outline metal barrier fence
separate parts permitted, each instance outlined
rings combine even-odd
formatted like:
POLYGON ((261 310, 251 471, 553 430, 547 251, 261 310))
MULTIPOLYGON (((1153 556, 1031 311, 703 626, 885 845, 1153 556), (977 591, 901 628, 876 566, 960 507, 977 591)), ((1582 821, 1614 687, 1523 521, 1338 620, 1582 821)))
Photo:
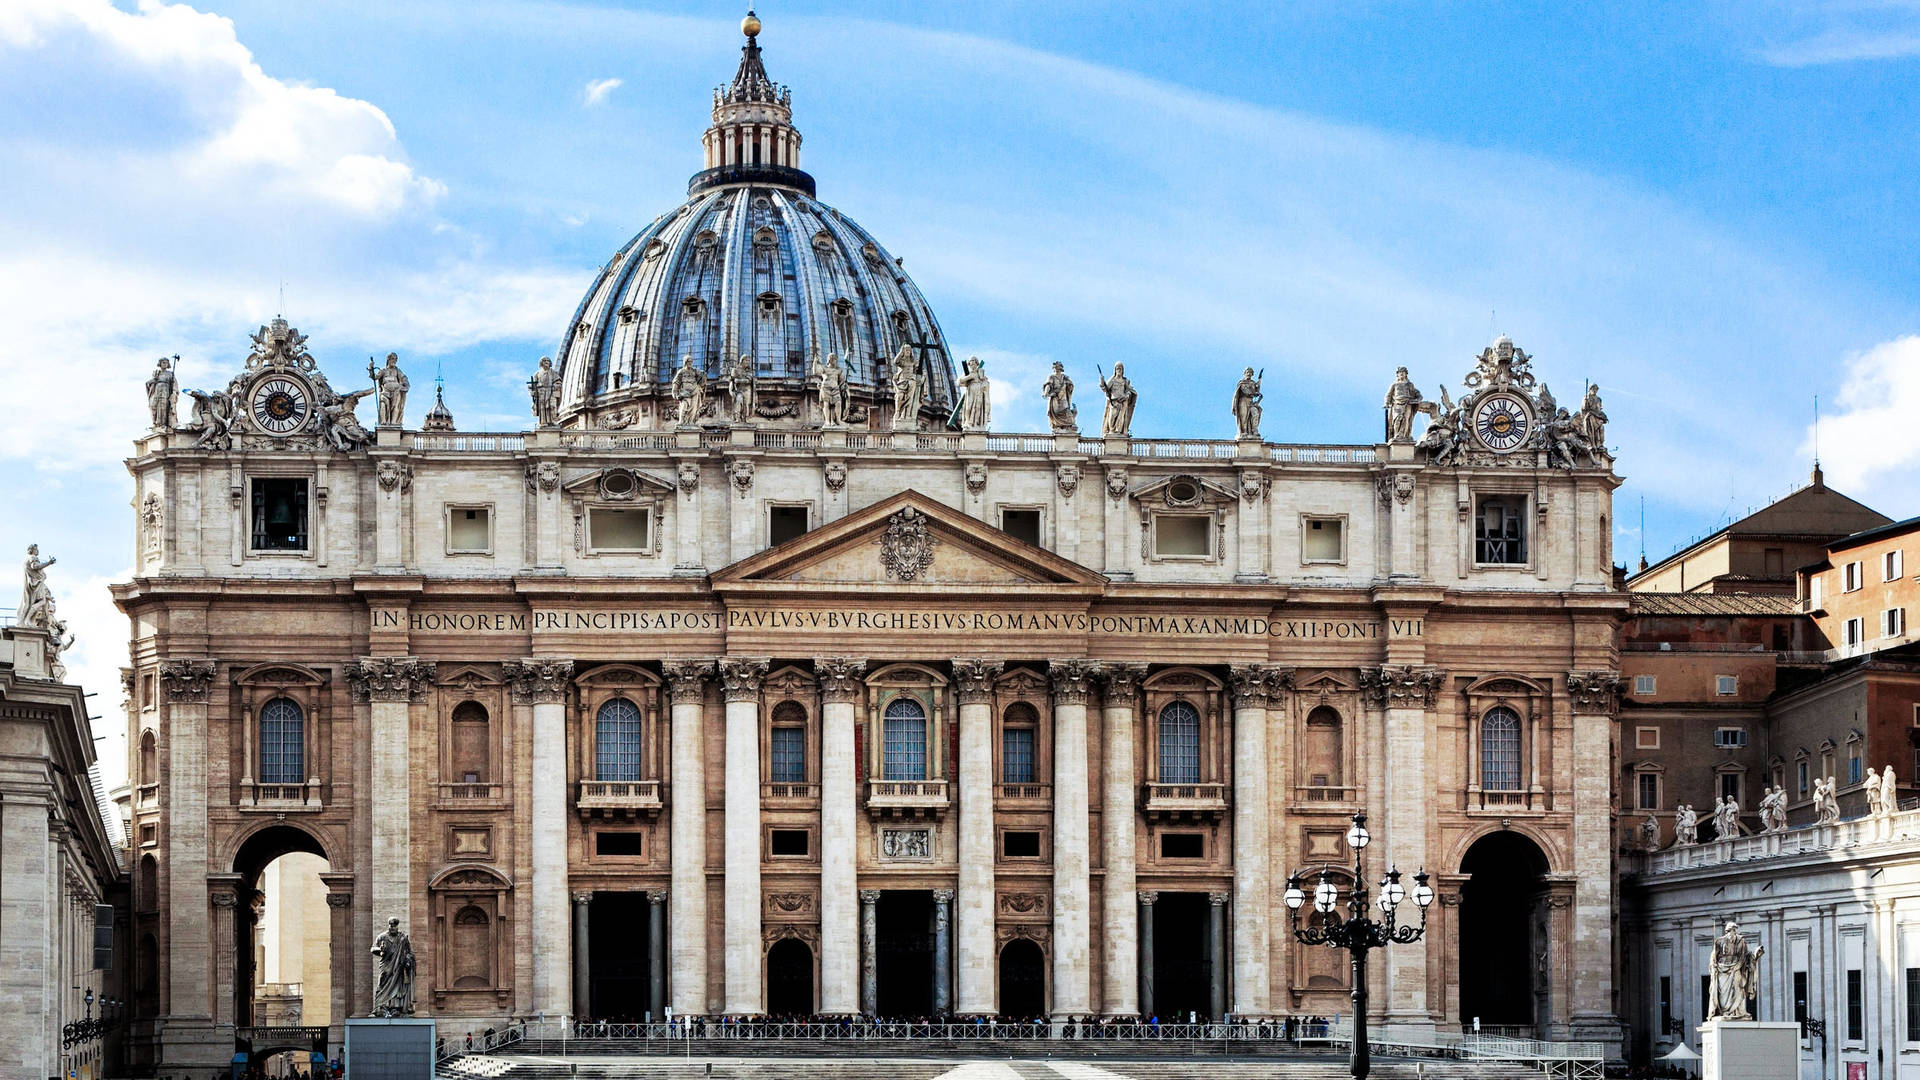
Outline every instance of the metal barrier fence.
POLYGON ((1288 1040, 1295 1021, 1157 1024, 1132 1021, 1014 1022, 993 1020, 938 1022, 850 1018, 844 1021, 791 1022, 756 1019, 699 1018, 651 1023, 623 1023, 584 1021, 528 1021, 516 1026, 522 1040, 540 1043, 614 1041, 634 1042, 715 1041, 836 1041, 911 1040, 940 1041, 1023 1040, 1147 1040, 1221 1042, 1276 1042, 1288 1040))

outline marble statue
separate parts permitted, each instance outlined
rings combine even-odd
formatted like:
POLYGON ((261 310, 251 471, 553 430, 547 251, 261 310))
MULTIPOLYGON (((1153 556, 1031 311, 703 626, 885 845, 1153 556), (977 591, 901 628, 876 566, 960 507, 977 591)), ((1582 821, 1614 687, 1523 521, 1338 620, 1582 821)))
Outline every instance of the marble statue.
POLYGON ((146 383, 147 396, 153 427, 158 430, 171 431, 176 423, 178 390, 177 377, 172 366, 178 359, 177 355, 173 357, 162 357, 157 360, 154 372, 146 383))
POLYGON ((988 429, 990 417, 990 380, 984 373, 984 364, 976 357, 970 357, 963 365, 963 372, 958 381, 961 397, 957 410, 960 429, 966 431, 984 431, 988 429))
POLYGON ((757 406, 757 375, 753 356, 743 353, 725 375, 731 419, 737 423, 750 423, 755 419, 757 406))
POLYGON ((559 374, 555 369, 551 358, 542 356, 536 371, 528 382, 533 413, 540 428, 558 426, 559 390, 559 374))
POLYGON ((195 447, 209 449, 228 449, 231 445, 231 431, 233 412, 231 396, 227 393, 187 390, 187 394, 194 400, 194 409, 192 426, 200 432, 195 447))
POLYGON ((1396 376, 1387 393, 1384 401, 1387 441, 1391 443, 1411 443, 1413 419, 1423 399, 1408 377, 1408 368, 1397 367, 1396 376))
POLYGON ((1429 451, 1429 462, 1441 466, 1456 464, 1460 459, 1464 446, 1461 435, 1461 429, 1464 423, 1460 409, 1449 397, 1446 388, 1442 384, 1440 402, 1422 402, 1415 410, 1428 413, 1431 417, 1428 427, 1415 447, 1429 451))
POLYGON ((1709 1020, 1752 1021, 1747 1003, 1756 996, 1758 965, 1765 948, 1751 946, 1739 932, 1737 923, 1728 920, 1722 935, 1715 940, 1710 958, 1709 1020))
POLYGON ((1689 804, 1681 804, 1676 808, 1675 821, 1675 836, 1674 847, 1690 846, 1698 843, 1698 815, 1689 804))
MULTIPOLYGON (((848 382, 845 369, 841 367, 836 356, 829 352, 815 369, 818 379, 818 389, 823 427, 838 427, 845 425, 848 403, 848 382)), ((676 398, 678 380, 676 374, 676 398)))
POLYGON ((1738 837, 1746 831, 1740 820, 1740 805, 1732 796, 1725 796, 1716 804, 1713 815, 1716 840, 1728 840, 1738 837))
POLYGON ((414 986, 415 962, 408 935, 400 927, 400 920, 396 917, 389 919, 386 932, 377 938, 371 950, 375 958, 377 976, 372 1015, 376 1017, 397 1017, 413 1015, 414 1009, 414 986))
POLYGON ((1882 790, 1881 805, 1882 816, 1890 817, 1899 810, 1897 782, 1894 771, 1893 766, 1889 765, 1883 771, 1881 775, 1881 786, 1882 790))
POLYGON ((894 430, 916 430, 919 425, 919 408, 926 398, 926 385, 919 361, 911 345, 903 344, 892 359, 890 366, 894 403, 892 426, 894 430))
POLYGON ((1576 453, 1585 453, 1590 463, 1597 465, 1598 461, 1591 445, 1576 431, 1572 418, 1566 409, 1560 408, 1548 417, 1538 430, 1533 446, 1546 451, 1549 467, 1575 468, 1577 464, 1576 453))
POLYGON ((1785 806, 1786 802, 1786 795, 1784 787, 1769 787, 1757 806, 1763 831, 1768 833, 1785 831, 1787 827, 1785 806))
POLYGON ((1649 811, 1640 828, 1643 845, 1648 852, 1657 851, 1659 847, 1660 826, 1657 817, 1653 812, 1649 811))
POLYGON ((1256 376, 1253 368, 1249 367, 1243 370, 1243 376, 1237 385, 1233 400, 1232 411, 1236 422, 1238 439, 1259 439, 1263 396, 1261 378, 1256 376))
POLYGON ((377 426, 383 428, 399 428, 403 424, 405 400, 411 384, 398 365, 396 353, 390 352, 386 358, 384 367, 376 368, 374 361, 369 359, 368 374, 373 379, 377 393, 377 426))
POLYGON ((53 600, 51 591, 47 583, 45 570, 57 562, 57 558, 40 559, 37 543, 28 546, 24 567, 24 580, 22 598, 17 611, 17 622, 29 625, 42 625, 42 612, 50 612, 53 600))
POLYGON ((1101 388, 1107 399, 1102 422, 1102 435, 1124 437, 1129 435, 1131 420, 1137 401, 1137 394, 1124 374, 1124 365, 1116 362, 1114 375, 1110 378, 1100 377, 1101 388))
POLYGON ((676 370, 671 383, 671 392, 676 404, 676 418, 678 426, 687 427, 695 426, 706 407, 707 384, 704 373, 694 368, 691 354, 683 356, 681 367, 676 370))
POLYGON ((1866 775, 1863 785, 1866 799, 1868 816, 1876 818, 1882 816, 1882 808, 1883 794, 1882 785, 1876 770, 1870 767, 1866 770, 1866 775))
POLYGON ((1574 431, 1586 442, 1591 450, 1605 453, 1605 428, 1608 418, 1603 408, 1598 384, 1589 384, 1580 410, 1574 417, 1574 431))
POLYGON ((322 391, 318 396, 322 432, 336 451, 347 452, 363 447, 372 442, 373 438, 358 421, 355 410, 360 399, 375 392, 375 386, 342 395, 332 392, 323 381, 316 379, 317 388, 322 391))
POLYGON ((1815 780, 1814 802, 1816 815, 1816 824, 1824 826, 1836 825, 1840 820, 1840 812, 1837 800, 1837 787, 1835 778, 1830 776, 1822 780, 1815 780))
POLYGON ((1077 407, 1072 402, 1074 385, 1071 379, 1065 372, 1061 362, 1055 361, 1052 365, 1052 371, 1042 386, 1043 397, 1047 400, 1047 414, 1052 431, 1067 432, 1077 431, 1077 407))

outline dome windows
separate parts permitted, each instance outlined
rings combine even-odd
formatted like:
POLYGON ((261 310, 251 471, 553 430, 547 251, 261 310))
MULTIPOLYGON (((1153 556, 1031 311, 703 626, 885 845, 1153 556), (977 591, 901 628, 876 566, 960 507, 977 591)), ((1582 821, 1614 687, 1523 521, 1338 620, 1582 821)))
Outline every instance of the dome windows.
POLYGON ((833 237, 827 230, 821 229, 815 233, 812 239, 812 245, 815 250, 823 255, 831 255, 836 251, 833 237))
POLYGON ((667 252, 667 244, 659 238, 655 238, 648 243, 644 249, 642 255, 643 260, 651 262, 662 257, 667 252))

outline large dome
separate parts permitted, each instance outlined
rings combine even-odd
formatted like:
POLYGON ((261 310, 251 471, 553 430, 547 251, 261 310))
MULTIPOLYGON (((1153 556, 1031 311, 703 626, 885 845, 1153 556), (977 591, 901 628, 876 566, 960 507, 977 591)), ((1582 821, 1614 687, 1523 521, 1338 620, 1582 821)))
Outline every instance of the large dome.
POLYGON ((922 352, 929 375, 923 416, 944 421, 956 398, 953 365, 931 308, 896 259, 854 220, 813 198, 814 181, 798 168, 799 133, 792 128, 788 90, 767 80, 754 37, 748 37, 738 75, 714 95, 713 126, 705 133, 707 168, 691 178, 688 202, 651 223, 611 257, 580 304, 556 355, 563 375, 560 411, 563 422, 592 427, 637 405, 620 423, 659 421, 672 407, 659 401, 685 356, 711 380, 749 356, 776 404, 784 389, 798 396, 812 370, 831 353, 847 371, 851 394, 858 402, 884 401, 891 359, 909 342, 922 352))

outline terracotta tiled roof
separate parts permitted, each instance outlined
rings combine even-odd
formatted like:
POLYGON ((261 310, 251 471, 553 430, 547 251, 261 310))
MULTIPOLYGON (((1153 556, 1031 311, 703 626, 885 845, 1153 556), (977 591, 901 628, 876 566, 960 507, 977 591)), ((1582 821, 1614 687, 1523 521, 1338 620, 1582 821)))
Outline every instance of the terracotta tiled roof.
POLYGON ((1676 593, 1631 592, 1633 613, 1643 615, 1715 616, 1784 616, 1798 613, 1798 602, 1795 597, 1739 594, 1676 593))

